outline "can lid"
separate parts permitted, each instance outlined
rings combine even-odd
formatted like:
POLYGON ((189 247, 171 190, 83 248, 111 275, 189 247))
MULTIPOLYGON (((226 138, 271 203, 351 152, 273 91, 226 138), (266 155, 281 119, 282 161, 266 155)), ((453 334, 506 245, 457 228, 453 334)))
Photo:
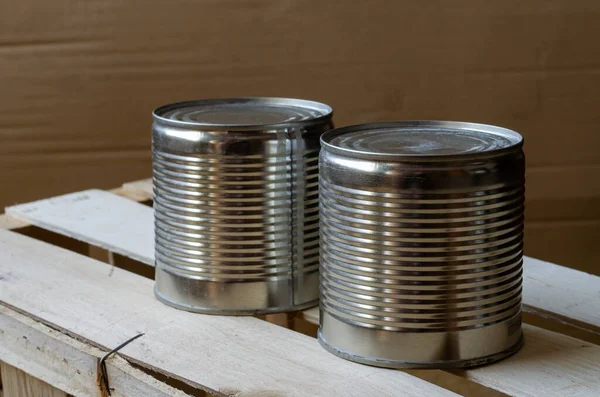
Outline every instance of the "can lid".
POLYGON ((469 157, 473 155, 488 154, 494 154, 510 149, 520 148, 524 142, 522 136, 511 130, 490 125, 464 122, 440 121, 403 121, 398 122, 363 124, 330 130, 321 136, 322 147, 358 158, 391 158, 436 160, 436 158, 445 159, 449 157, 469 157))
POLYGON ((175 103, 160 107, 153 112, 155 120, 169 124, 199 127, 241 129, 277 127, 287 125, 310 124, 332 117, 332 109, 327 105, 314 101, 286 98, 258 97, 245 97, 243 98, 234 98, 212 99, 175 103))

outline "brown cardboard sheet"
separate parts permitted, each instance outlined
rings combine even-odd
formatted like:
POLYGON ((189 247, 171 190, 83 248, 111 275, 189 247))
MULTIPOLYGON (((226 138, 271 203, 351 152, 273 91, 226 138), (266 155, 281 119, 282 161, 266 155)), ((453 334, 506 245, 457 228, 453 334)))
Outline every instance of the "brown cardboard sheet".
POLYGON ((600 46, 596 45, 600 32, 600 1, 541 0, 484 2, 473 0, 410 2, 406 1, 228 0, 57 1, 0 1, 0 207, 90 187, 114 187, 125 181, 150 176, 150 110, 167 102, 210 97, 266 95, 312 98, 334 106, 337 125, 396 119, 448 119, 491 123, 514 129, 525 135, 528 166, 526 254, 597 273, 598 243, 600 235, 600 110, 600 46))

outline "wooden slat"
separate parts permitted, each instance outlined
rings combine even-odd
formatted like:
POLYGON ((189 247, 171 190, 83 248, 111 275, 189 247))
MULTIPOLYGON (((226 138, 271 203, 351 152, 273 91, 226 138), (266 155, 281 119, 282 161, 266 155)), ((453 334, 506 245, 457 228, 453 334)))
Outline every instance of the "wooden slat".
MULTIPOLYGON (((101 190, 91 190, 7 208, 7 213, 41 227, 93 244, 138 260, 149 265, 154 264, 154 238, 152 209, 140 204, 101 190)), ((570 324, 600 333, 600 313, 594 304, 600 297, 600 277, 527 257, 524 257, 524 293, 523 298, 525 310, 548 316, 552 316, 570 324)))
POLYGON ((524 281, 523 292, 524 310, 545 316, 554 318, 567 323, 600 334, 600 277, 533 258, 525 257, 524 268, 524 281))
POLYGON ((154 298, 152 281, 120 269, 111 270, 111 266, 12 232, 0 230, 0 301, 77 338, 107 349, 140 332, 145 332, 145 336, 124 348, 120 354, 129 360, 218 395, 233 395, 330 396, 334 395, 355 396, 397 396, 400 390, 404 396, 445 396, 454 394, 405 373, 356 364, 338 358, 324 351, 314 339, 251 317, 231 317, 202 315, 176 310, 160 303, 154 298))
POLYGON ((79 192, 19 205, 6 208, 6 214, 13 218, 28 222, 32 224, 103 248, 150 265, 154 265, 154 236, 153 209, 136 202, 102 190, 87 190, 79 192))
POLYGON ((472 370, 465 371, 463 375, 468 379, 474 381, 511 396, 574 397, 596 397, 600 389, 600 347, 580 340, 531 326, 525 325, 525 344, 522 350, 514 356, 498 363, 472 370))
POLYGON ((3 390, 7 397, 67 397, 66 393, 53 387, 42 381, 31 376, 20 370, 5 363, 0 363, 0 369, 2 374, 3 384, 3 390))
MULTIPOLYGON (((103 356, 105 352, 50 328, 31 318, 0 305, 0 359, 5 362, 57 388, 76 396, 100 396, 96 381, 96 371, 97 359, 103 356)), ((169 386, 134 368, 118 356, 114 356, 106 361, 113 397, 127 397, 131 396, 160 397, 174 396, 182 397, 186 394, 169 386)))

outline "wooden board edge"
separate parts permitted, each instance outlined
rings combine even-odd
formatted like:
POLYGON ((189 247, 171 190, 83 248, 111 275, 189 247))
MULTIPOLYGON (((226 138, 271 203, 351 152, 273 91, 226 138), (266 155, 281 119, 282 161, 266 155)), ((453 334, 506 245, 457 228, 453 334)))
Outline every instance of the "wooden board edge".
MULTIPOLYGON (((553 322, 555 326, 564 326, 564 328, 570 327, 590 334, 598 338, 593 338, 597 340, 600 336, 600 327, 590 323, 588 323, 553 312, 534 307, 527 304, 523 304, 523 312, 531 314, 553 322)), ((539 326, 538 327, 553 331, 549 327, 539 326)), ((558 332, 560 333, 567 334, 567 332, 558 332)), ((591 342, 597 344, 599 343, 591 342)))
MULTIPOLYGON (((153 195, 148 192, 148 180, 152 180, 149 178, 138 180, 125 183, 119 187, 107 190, 107 191, 128 199, 139 202, 147 201, 153 199, 153 195)), ((5 213, 0 214, 0 228, 10 230, 31 226, 30 222, 16 218, 5 213)))
MULTIPOLYGON (((105 352, 53 329, 24 314, 19 313, 4 305, 0 305, 0 360, 52 386, 75 396, 99 396, 99 389, 96 382, 97 376, 96 367, 98 358, 103 356, 105 352)), ((133 367, 125 360, 118 356, 114 356, 106 361, 113 396, 120 397, 134 396, 163 397, 172 396, 183 397, 188 395, 168 385, 133 367)))
POLYGON ((109 192, 134 201, 141 202, 149 200, 152 200, 153 197, 148 194, 142 190, 135 189, 123 187, 116 188, 107 190, 109 192))
POLYGON ((152 178, 144 178, 146 179, 137 180, 124 183, 121 187, 110 190, 112 192, 131 199, 137 201, 145 201, 152 200, 153 198, 152 178))
POLYGON ((17 229, 29 226, 31 224, 23 220, 10 216, 6 214, 0 214, 0 228, 4 229, 11 230, 17 229))

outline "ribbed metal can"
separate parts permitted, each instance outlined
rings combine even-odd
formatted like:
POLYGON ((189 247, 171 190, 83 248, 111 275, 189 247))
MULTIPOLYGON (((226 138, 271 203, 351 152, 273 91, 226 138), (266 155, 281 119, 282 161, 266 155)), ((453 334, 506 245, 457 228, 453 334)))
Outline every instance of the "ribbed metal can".
POLYGON ((499 127, 470 123, 434 121, 407 121, 353 126, 331 130, 323 135, 320 159, 321 233, 321 296, 319 341, 327 350, 346 359, 377 366, 397 368, 451 368, 475 366, 501 359, 517 351, 522 344, 521 303, 525 162, 522 137, 515 132, 499 127))
POLYGON ((219 314, 255 314, 296 310, 316 305, 318 300, 318 210, 318 158, 321 134, 332 127, 332 109, 325 104, 303 100, 279 98, 230 98, 171 104, 154 110, 153 139, 153 171, 156 242, 156 276, 155 293, 158 299, 171 306, 190 311, 219 314))

